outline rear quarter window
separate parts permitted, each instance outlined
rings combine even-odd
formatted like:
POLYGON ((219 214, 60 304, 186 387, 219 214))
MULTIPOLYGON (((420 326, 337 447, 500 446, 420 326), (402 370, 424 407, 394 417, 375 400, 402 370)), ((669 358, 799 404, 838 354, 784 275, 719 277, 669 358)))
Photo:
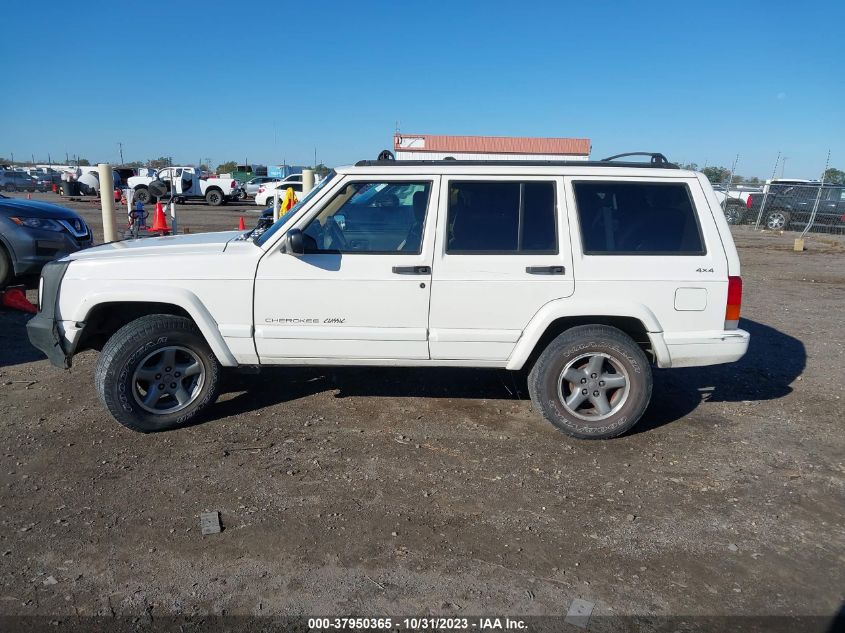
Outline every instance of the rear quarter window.
POLYGON ((702 255, 706 252, 696 211, 688 186, 684 183, 663 183, 620 181, 574 181, 573 185, 584 253, 588 255, 702 255))

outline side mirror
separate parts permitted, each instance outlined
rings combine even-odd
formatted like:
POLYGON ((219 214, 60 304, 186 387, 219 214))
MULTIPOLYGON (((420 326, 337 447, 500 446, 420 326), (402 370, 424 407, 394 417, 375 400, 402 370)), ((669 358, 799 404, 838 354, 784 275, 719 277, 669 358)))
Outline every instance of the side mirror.
POLYGON ((302 231, 296 228, 292 228, 286 233, 285 240, 285 252, 292 255, 297 256, 304 255, 305 253, 304 237, 302 231))

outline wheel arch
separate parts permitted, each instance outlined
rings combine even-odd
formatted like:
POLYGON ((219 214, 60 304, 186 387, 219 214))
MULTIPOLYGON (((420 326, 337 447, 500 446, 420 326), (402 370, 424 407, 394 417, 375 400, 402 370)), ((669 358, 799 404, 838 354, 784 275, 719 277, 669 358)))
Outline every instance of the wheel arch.
POLYGON ((154 314, 169 314, 190 318, 196 325, 218 359, 222 366, 237 366, 237 362, 224 340, 214 319, 202 302, 191 292, 181 289, 167 289, 163 292, 155 293, 147 289, 138 289, 122 293, 88 294, 77 311, 73 320, 79 328, 73 342, 73 354, 86 349, 95 348, 106 340, 123 325, 143 316, 154 314), (151 296, 157 299, 151 301, 151 296))
POLYGON ((651 310, 642 304, 594 304, 580 303, 572 299, 563 299, 550 302, 539 311, 524 330, 508 360, 506 368, 510 370, 530 369, 549 342, 566 330, 581 325, 605 325, 617 328, 629 336, 640 346, 650 359, 660 367, 668 367, 671 361, 662 334, 662 328, 657 318, 651 310))

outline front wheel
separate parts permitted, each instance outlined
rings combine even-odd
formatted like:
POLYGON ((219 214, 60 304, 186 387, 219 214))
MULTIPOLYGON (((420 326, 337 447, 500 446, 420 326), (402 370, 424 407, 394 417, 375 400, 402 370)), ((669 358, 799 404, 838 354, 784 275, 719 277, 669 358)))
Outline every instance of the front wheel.
POLYGON ((652 376, 649 362, 641 348, 628 336, 616 328, 600 325, 589 325, 571 328, 556 337, 541 354, 528 376, 529 392, 534 405, 550 423, 566 434, 583 439, 604 439, 618 436, 633 427, 643 414, 650 400, 652 389, 652 376))
POLYGON ((115 419, 128 428, 144 433, 178 428, 186 425, 199 413, 217 399, 221 366, 195 324, 190 319, 171 315, 159 314, 145 316, 131 322, 116 332, 105 345, 98 359, 95 376, 96 389, 102 401, 115 419))
POLYGON ((152 197, 149 191, 146 187, 140 187, 135 189, 133 195, 134 201, 139 202, 145 205, 151 202, 152 197))

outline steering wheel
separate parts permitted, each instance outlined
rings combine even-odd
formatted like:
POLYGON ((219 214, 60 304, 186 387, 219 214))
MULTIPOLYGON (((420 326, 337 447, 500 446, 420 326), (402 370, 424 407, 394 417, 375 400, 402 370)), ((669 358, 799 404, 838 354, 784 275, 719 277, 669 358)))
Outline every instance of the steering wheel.
POLYGON ((331 217, 327 219, 327 224, 329 235, 331 239, 333 250, 347 250, 347 242, 335 219, 331 217))

